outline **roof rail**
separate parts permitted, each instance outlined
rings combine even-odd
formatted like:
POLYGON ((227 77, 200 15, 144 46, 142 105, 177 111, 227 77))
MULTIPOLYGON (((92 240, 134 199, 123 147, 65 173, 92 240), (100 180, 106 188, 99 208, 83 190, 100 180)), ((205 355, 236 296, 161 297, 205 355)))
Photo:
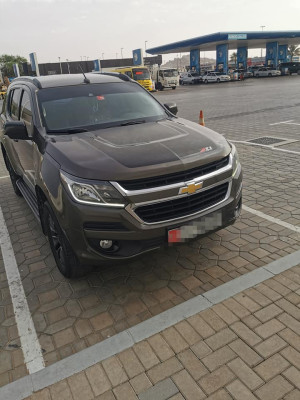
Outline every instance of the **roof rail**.
POLYGON ((36 77, 22 76, 20 77, 18 77, 13 80, 13 82, 20 80, 23 81, 27 81, 32 83, 37 87, 40 89, 42 89, 41 83, 40 82, 36 77))
POLYGON ((124 81, 131 81, 131 79, 125 74, 120 73, 116 72, 102 72, 99 74, 106 75, 116 77, 124 81))

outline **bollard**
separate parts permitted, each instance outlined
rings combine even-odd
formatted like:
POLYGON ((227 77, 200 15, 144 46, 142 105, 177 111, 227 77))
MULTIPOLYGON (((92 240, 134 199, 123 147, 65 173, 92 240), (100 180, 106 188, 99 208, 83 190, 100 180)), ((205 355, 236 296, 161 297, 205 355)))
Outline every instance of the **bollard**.
POLYGON ((199 124, 203 126, 205 126, 204 117, 203 112, 204 111, 200 110, 199 119, 199 124))

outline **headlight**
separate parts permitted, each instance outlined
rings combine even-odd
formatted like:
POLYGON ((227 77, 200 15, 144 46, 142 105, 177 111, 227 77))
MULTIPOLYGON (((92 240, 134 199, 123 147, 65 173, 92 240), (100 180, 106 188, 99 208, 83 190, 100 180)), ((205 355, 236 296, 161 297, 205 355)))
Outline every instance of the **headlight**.
POLYGON ((232 149, 231 153, 233 158, 233 171, 232 176, 234 177, 236 174, 239 168, 240 164, 238 154, 235 146, 231 143, 230 144, 232 148, 232 149))
POLYGON ((85 182, 84 180, 78 179, 74 180, 74 178, 61 172, 60 174, 63 183, 75 201, 85 204, 98 205, 112 207, 125 207, 125 201, 121 194, 108 182, 104 181, 98 181, 94 183, 90 182, 91 181, 85 182))

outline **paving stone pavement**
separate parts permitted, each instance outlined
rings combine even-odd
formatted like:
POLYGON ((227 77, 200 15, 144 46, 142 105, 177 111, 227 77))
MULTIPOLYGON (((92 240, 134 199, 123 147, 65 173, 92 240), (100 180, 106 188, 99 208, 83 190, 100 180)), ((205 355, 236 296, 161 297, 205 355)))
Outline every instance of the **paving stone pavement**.
MULTIPOLYGON (((128 328, 180 303, 290 253, 300 249, 300 242, 298 234, 252 214, 244 212, 238 222, 233 226, 186 245, 164 249, 140 258, 135 261, 117 266, 96 269, 84 279, 70 281, 62 277, 56 267, 47 241, 24 200, 14 196, 9 180, 1 185, 4 189, 0 196, 0 204, 4 214, 18 263, 28 303, 43 352, 46 365, 49 365, 128 328)), ((14 379, 13 369, 9 363, 6 369, 0 375, 2 385, 14 379)), ((8 331, 9 314, 3 322, 2 330, 8 331)), ((27 374, 26 369, 22 366, 18 374, 27 374)))
MULTIPOLYGON (((52 364, 185 301, 250 271, 296 251, 300 248, 299 234, 255 215, 244 211, 237 223, 233 226, 188 244, 166 248, 139 258, 134 261, 95 270, 84 279, 70 281, 63 278, 57 270, 48 243, 31 211, 23 199, 14 195, 9 179, 0 179, 0 203, 9 232, 31 313, 43 352, 46 365, 52 364)), ((246 140, 261 136, 274 136, 300 140, 299 125, 268 125, 275 122, 296 118, 299 113, 298 92, 292 89, 300 78, 296 76, 290 79, 249 81, 244 87, 241 83, 219 85, 217 89, 212 85, 187 88, 156 94, 160 100, 178 96, 178 103, 183 117, 196 120, 203 100, 209 109, 206 125, 233 140, 246 140), (262 92, 275 95, 268 104, 262 92), (288 85, 289 97, 283 89, 283 85, 288 85), (249 103, 245 102, 245 87, 248 93, 249 103), (236 91, 233 97, 232 88, 235 84, 236 91), (274 87, 274 82, 278 82, 278 87, 274 87)), ((256 146, 250 146, 236 143, 244 170, 244 181, 243 198, 244 204, 288 223, 300 226, 300 185, 299 156, 256 146)), ((0 256, 0 387, 27 374, 21 351, 3 264, 0 256)), ((0 156, 0 176, 6 176, 7 172, 0 156)), ((167 380, 168 387, 173 390, 174 386, 167 380)), ((297 149, 296 145, 288 145, 290 149, 297 149)), ((239 384, 234 384, 236 391, 240 390, 239 384)))
POLYGON ((94 365, 83 371, 31 395, 25 400, 60 400, 64 399, 83 400, 129 400, 133 399, 146 400, 196 400, 200 399, 219 400, 270 400, 299 400, 300 394, 300 264, 283 273, 220 303, 169 328, 100 363, 94 365))

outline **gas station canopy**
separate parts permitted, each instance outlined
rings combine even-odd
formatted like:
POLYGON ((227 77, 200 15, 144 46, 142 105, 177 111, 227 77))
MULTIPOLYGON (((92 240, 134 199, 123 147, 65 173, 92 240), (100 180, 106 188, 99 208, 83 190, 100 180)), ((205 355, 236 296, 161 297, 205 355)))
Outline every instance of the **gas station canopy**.
POLYGON ((239 47, 244 46, 249 49, 262 48, 266 46, 266 43, 278 42, 278 45, 292 44, 296 45, 300 44, 300 31, 250 31, 248 32, 220 32, 172 43, 152 48, 147 49, 147 53, 152 54, 167 54, 174 53, 189 52, 192 50, 198 49, 202 51, 215 51, 217 46, 223 44, 227 44, 229 50, 237 49, 239 47))

